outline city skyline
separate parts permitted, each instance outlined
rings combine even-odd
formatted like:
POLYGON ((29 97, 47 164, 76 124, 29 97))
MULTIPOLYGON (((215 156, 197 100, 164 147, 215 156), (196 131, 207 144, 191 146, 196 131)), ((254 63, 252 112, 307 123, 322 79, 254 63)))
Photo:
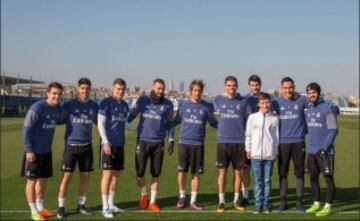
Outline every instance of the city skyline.
POLYGON ((152 1, 106 1, 90 0, 64 1, 31 0, 27 1, 15 0, 1 0, 2 16, 1 37, 2 70, 46 81, 56 80, 68 84, 73 84, 79 77, 86 76, 92 80, 95 86, 109 86, 115 77, 122 77, 131 85, 137 85, 143 88, 149 88, 154 78, 163 78, 168 85, 169 80, 175 82, 175 89, 178 89, 178 82, 185 81, 185 91, 189 82, 195 78, 203 79, 206 84, 206 90, 214 94, 223 92, 223 80, 229 73, 239 78, 239 91, 247 93, 247 79, 251 74, 258 73, 262 79, 264 90, 280 88, 280 82, 283 77, 290 76, 295 80, 297 90, 303 91, 308 83, 314 81, 319 82, 324 91, 340 95, 358 95, 359 66, 358 45, 358 1, 352 0, 345 1, 327 0, 312 1, 258 0, 254 1, 238 0, 220 1, 216 0, 152 1))

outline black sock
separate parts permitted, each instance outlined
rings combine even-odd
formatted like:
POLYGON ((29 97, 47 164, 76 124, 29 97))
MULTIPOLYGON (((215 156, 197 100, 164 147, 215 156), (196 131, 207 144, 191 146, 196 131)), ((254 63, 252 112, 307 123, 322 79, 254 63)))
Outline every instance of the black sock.
POLYGON ((333 202, 334 197, 335 193, 335 186, 333 176, 324 176, 326 183, 326 203, 332 204, 333 202))
POLYGON ((312 196, 313 202, 321 200, 320 199, 320 187, 319 185, 318 174, 314 175, 311 175, 310 181, 311 181, 312 196))

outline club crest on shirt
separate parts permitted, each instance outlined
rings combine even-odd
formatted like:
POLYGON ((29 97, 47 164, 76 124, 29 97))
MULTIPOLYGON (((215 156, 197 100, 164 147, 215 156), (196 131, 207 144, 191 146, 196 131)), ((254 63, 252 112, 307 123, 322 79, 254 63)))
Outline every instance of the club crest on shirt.
POLYGON ((160 111, 164 111, 165 107, 163 105, 161 106, 160 107, 160 111))
POLYGON ((237 104, 236 107, 237 110, 240 110, 240 104, 237 104))
POLYGON ((226 108, 226 105, 224 104, 223 103, 222 108, 226 108))
POLYGON ((75 109, 75 113, 79 113, 79 109, 75 109))
POLYGON ((203 110, 199 110, 199 114, 202 115, 203 115, 203 110))
POLYGON ((318 118, 322 117, 321 116, 320 112, 317 112, 316 117, 318 118))
POLYGON ((186 111, 186 112, 190 113, 191 111, 189 107, 186 111))
POLYGON ((300 107, 296 104, 294 107, 294 110, 298 110, 299 108, 300 107))
POLYGON ((282 106, 281 105, 280 110, 284 111, 282 110, 284 110, 286 109, 282 106))

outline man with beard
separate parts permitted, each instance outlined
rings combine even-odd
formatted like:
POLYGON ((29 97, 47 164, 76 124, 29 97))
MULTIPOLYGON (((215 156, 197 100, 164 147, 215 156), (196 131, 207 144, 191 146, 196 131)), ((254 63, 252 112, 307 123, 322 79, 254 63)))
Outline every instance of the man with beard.
POLYGON ((334 174, 334 156, 335 152, 334 143, 336 137, 338 133, 338 127, 336 114, 336 110, 328 105, 320 98, 321 88, 319 84, 313 82, 308 85, 306 89, 310 104, 306 114, 306 120, 308 128, 307 168, 309 172, 312 192, 313 204, 310 208, 305 211, 308 213, 312 213, 317 212, 316 216, 320 217, 325 216, 331 213, 331 205, 333 201, 335 193, 334 174), (326 203, 322 210, 320 207, 320 195, 319 176, 322 173, 326 183, 326 203))
POLYGON ((155 79, 153 82, 150 96, 142 96, 137 100, 136 105, 129 115, 127 120, 130 124, 140 113, 140 119, 137 130, 137 142, 135 160, 136 158, 136 164, 137 182, 140 189, 141 196, 139 202, 139 207, 143 209, 149 208, 152 212, 160 212, 160 208, 156 203, 156 197, 159 185, 159 178, 161 171, 164 153, 164 141, 167 132, 169 136, 169 143, 168 152, 169 156, 173 152, 174 144, 173 103, 164 97, 165 87, 165 82, 161 79, 155 79), (150 204, 148 206, 148 200, 144 176, 147 162, 150 157, 150 171, 152 176, 150 204))

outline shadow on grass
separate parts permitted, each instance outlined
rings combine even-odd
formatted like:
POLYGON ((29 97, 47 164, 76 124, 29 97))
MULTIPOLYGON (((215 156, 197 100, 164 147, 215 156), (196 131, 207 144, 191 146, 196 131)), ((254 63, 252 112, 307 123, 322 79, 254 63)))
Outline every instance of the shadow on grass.
MULTIPOLYGON (((336 211, 349 211, 360 210, 360 188, 357 188, 337 188, 336 190, 335 199, 332 208, 336 211)), ((199 193, 198 197, 198 201, 202 206, 207 207, 216 207, 218 204, 218 193, 208 194, 203 194, 199 193)), ((165 209, 175 209, 178 198, 178 195, 173 197, 169 197, 159 198, 156 201, 160 208, 165 209)), ((138 205, 138 200, 133 200, 135 201, 124 202, 118 205, 122 208, 129 211, 135 210, 139 210, 138 205)), ((295 208, 297 199, 295 194, 296 190, 293 188, 288 190, 288 205, 290 209, 295 208)), ((279 193, 279 189, 274 189, 271 191, 272 199, 272 204, 275 210, 280 203, 279 193)), ((304 188, 304 198, 303 202, 305 206, 309 206, 313 203, 311 196, 312 196, 310 188, 304 188)), ((227 192, 226 197, 227 207, 229 208, 232 206, 231 201, 232 203, 233 192, 227 192)), ((249 208, 252 209, 254 203, 252 191, 250 193, 250 203, 249 208)), ((321 202, 324 203, 325 197, 325 191, 324 187, 321 191, 321 202)), ((97 210, 101 210, 103 205, 99 205, 90 209, 97 210)), ((190 196, 188 194, 186 197, 188 202, 190 200, 190 196)))

